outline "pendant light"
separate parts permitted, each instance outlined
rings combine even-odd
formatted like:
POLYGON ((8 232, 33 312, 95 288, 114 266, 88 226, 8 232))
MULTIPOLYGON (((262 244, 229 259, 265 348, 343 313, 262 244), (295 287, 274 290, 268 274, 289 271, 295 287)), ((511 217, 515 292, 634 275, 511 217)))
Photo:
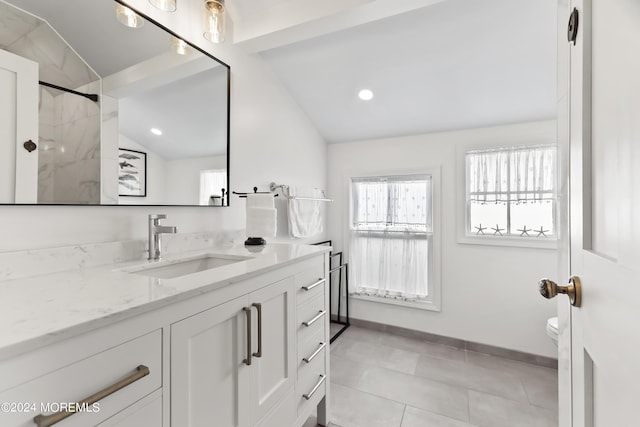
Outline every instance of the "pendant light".
POLYGON ((135 28, 140 28, 144 24, 144 20, 137 14, 131 9, 121 4, 116 4, 116 15, 119 22, 124 25, 128 27, 135 28))
POLYGON ((149 0, 149 3, 160 10, 167 12, 172 12, 176 11, 177 7, 177 0, 149 0))
POLYGON ((191 47, 183 40, 179 38, 175 37, 171 37, 171 45, 174 51, 178 54, 183 55, 187 55, 191 53, 191 47))
POLYGON ((214 43, 220 43, 224 42, 225 36, 225 11, 224 0, 204 0, 206 10, 205 21, 205 27, 204 38, 214 43))

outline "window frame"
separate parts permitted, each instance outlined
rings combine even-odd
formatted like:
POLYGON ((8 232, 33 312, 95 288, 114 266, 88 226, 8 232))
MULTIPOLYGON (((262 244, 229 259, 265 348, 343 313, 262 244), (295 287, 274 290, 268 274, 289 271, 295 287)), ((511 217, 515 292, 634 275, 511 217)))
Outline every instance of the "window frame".
MULTIPOLYGON (((479 235, 470 230, 469 216, 471 207, 468 198, 469 183, 467 179, 467 170, 466 155, 473 152, 511 150, 517 150, 547 146, 557 146, 556 142, 550 141, 548 137, 536 140, 527 140, 486 144, 468 144, 458 147, 457 159, 458 171, 458 183, 456 187, 459 193, 457 213, 458 219, 458 243, 468 244, 547 249, 557 249, 561 230, 558 229, 558 176, 556 172, 553 206, 554 235, 547 238, 508 236, 479 235)), ((558 154, 556 149, 556 163, 558 154)))
POLYGON ((345 174, 345 207, 344 211, 345 218, 343 235, 345 236, 344 243, 346 257, 349 261, 351 254, 351 239, 353 211, 352 194, 352 180, 356 179, 392 176, 426 175, 431 177, 431 216, 432 226, 431 231, 426 233, 429 249, 430 259, 428 259, 428 296, 426 300, 416 301, 409 301, 398 299, 366 295, 350 294, 349 298, 424 310, 441 312, 441 214, 441 170, 438 166, 416 170, 405 170, 353 172, 345 174))

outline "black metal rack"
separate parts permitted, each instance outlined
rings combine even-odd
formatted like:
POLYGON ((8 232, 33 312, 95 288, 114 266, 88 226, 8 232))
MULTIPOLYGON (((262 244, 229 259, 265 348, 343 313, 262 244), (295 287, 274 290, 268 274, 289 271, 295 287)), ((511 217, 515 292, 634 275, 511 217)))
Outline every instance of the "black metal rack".
MULTIPOLYGON (((246 197, 250 194, 270 194, 273 192, 269 191, 264 192, 260 192, 256 191, 259 189, 257 187, 253 187, 253 193, 247 192, 238 192, 234 191, 232 192, 233 194, 238 196, 241 198, 248 198, 246 197)), ((272 196, 277 197, 278 197, 277 193, 272 196)))
MULTIPOLYGON (((331 251, 329 254, 330 263, 329 270, 329 306, 330 322, 336 324, 343 325, 330 339, 330 343, 332 343, 350 326, 349 309, 349 284, 348 263, 343 263, 343 255, 342 251, 334 253, 331 251), (332 305, 332 287, 333 282, 332 280, 334 272, 338 272, 338 302, 337 313, 335 319, 333 318, 332 305), (346 296, 345 301, 345 316, 343 321, 342 319, 342 308, 341 304, 342 300, 342 275, 343 270, 344 271, 346 296), (337 266, 333 267, 333 259, 337 257, 339 262, 337 266)), ((332 245, 332 241, 330 240, 319 242, 314 245, 332 245)))

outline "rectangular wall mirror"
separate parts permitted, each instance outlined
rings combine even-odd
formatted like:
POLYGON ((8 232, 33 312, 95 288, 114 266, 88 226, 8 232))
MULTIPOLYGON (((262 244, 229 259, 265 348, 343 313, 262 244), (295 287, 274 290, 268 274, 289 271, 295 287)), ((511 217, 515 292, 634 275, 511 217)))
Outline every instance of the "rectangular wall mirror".
POLYGON ((0 0, 0 105, 0 204, 228 206, 229 170, 229 117, 230 71, 229 66, 180 39, 176 34, 114 1, 40 0, 0 0), (127 20, 143 24, 136 28, 123 25, 127 20))

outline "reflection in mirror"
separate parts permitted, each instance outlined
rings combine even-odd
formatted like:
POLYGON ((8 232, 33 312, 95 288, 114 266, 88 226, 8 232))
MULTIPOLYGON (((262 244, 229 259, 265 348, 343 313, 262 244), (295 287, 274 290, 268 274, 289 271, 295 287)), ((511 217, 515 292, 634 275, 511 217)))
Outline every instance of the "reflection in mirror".
POLYGON ((144 17, 144 24, 137 28, 125 27, 116 18, 116 4, 108 1, 40 0, 0 0, 0 90, 11 95, 0 100, 0 203, 76 204, 195 205, 218 206, 227 205, 229 143, 228 132, 228 66, 190 46, 144 17), (29 140, 36 142, 37 149, 30 152, 22 144, 29 140))

